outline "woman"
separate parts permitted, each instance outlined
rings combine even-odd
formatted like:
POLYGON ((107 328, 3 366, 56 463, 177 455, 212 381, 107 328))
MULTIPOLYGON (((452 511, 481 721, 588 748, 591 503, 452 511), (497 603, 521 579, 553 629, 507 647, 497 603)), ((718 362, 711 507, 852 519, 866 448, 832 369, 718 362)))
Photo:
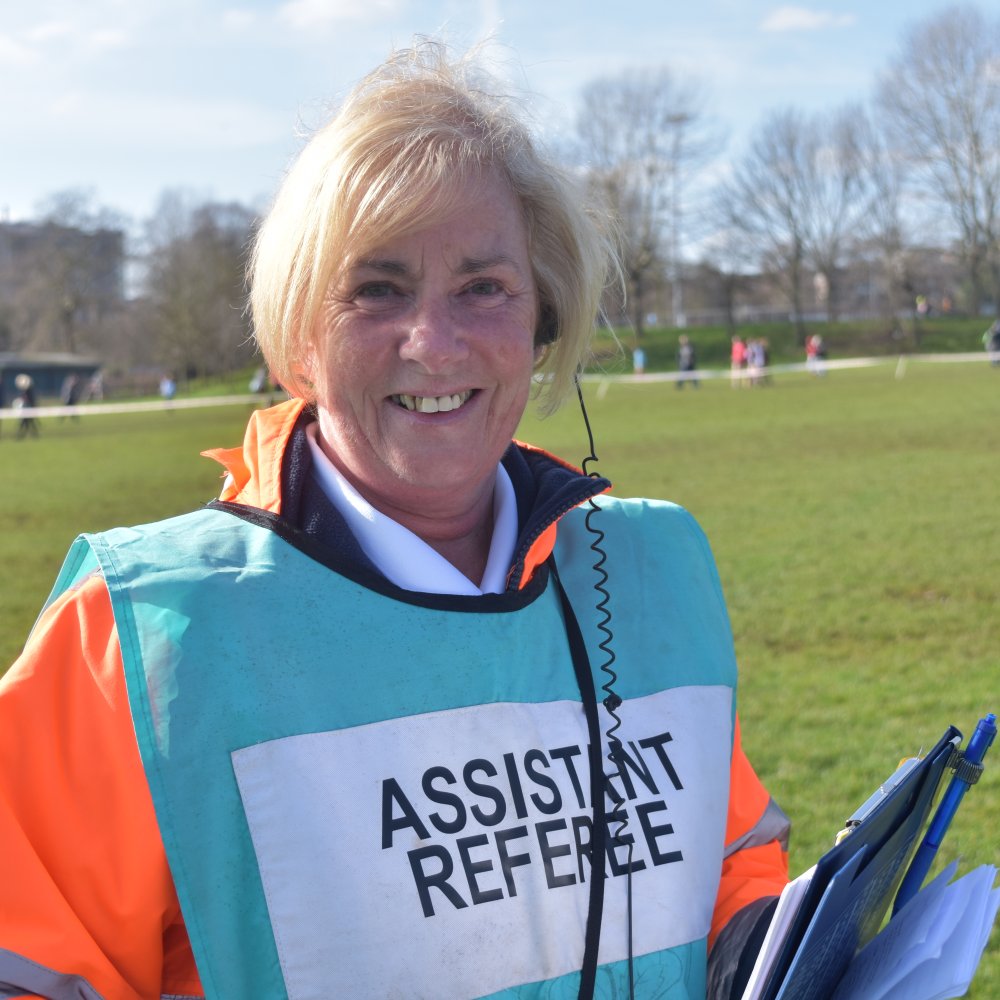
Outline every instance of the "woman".
POLYGON ((512 438, 539 368, 545 372, 542 405, 553 408, 574 384, 613 256, 570 181, 541 157, 518 119, 427 44, 376 69, 306 148, 287 178, 254 248, 251 296, 256 335, 273 376, 296 398, 253 416, 242 448, 212 452, 228 471, 220 502, 186 517, 80 539, 0 700, 0 853, 15 872, 0 915, 0 983, 49 996, 420 997, 621 995, 632 976, 637 997, 730 996, 752 960, 773 898, 785 883, 784 821, 741 753, 733 699, 735 668, 725 610, 706 541, 684 511, 652 501, 589 501, 610 486, 512 438), (593 566, 603 536, 607 586, 593 566), (40 740, 37 720, 56 716, 40 740))

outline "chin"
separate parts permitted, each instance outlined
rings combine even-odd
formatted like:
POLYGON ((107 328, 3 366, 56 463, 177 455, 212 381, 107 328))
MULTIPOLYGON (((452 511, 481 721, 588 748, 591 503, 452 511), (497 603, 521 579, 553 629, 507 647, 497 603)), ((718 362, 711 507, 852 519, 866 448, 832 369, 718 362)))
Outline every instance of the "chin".
POLYGON ((456 498, 465 491, 473 490, 488 479, 491 485, 495 475, 496 462, 486 466, 479 464, 473 466, 466 462, 449 461, 439 456, 428 455, 418 460, 409 459, 398 464, 395 471, 402 487, 408 490, 416 490, 428 495, 446 494, 456 498))

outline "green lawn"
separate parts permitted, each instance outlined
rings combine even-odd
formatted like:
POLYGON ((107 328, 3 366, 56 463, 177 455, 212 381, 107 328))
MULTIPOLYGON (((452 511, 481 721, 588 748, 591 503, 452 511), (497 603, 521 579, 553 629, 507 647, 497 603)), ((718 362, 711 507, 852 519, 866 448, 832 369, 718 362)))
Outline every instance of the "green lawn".
MULTIPOLYGON (((900 380, 893 365, 814 378, 803 374, 778 377, 769 388, 733 390, 722 380, 679 391, 669 383, 588 386, 588 405, 602 471, 615 481, 618 494, 667 497, 695 513, 713 544, 727 595, 741 668, 741 713, 747 750, 770 790, 794 820, 791 869, 801 873, 827 848, 845 819, 902 758, 934 743, 950 722, 969 734, 982 713, 1000 710, 1000 538, 996 521, 1000 484, 1000 372, 984 364, 910 364, 900 380)), ((964 865, 1000 864, 1000 749, 980 784, 967 796, 940 853, 942 862, 962 856, 964 865)), ((578 462, 586 455, 583 421, 571 406, 544 424, 528 423, 522 433, 578 462)), ((996 933, 970 996, 992 1000, 1000 995, 1000 936, 996 933)))
MULTIPOLYGON (((984 364, 910 364, 900 380, 893 365, 826 376, 783 375, 764 389, 733 390, 722 380, 678 392, 671 383, 586 383, 586 395, 602 471, 616 482, 616 493, 672 498, 695 513, 713 544, 730 607, 741 670, 740 704, 747 750, 768 786, 794 820, 791 867, 798 874, 826 849, 849 814, 902 757, 931 745, 950 722, 968 734, 984 712, 1000 710, 1000 548, 997 505, 1000 494, 1000 371, 984 364)), ((0 443, 0 552, 6 569, 0 593, 0 664, 13 660, 51 584, 65 548, 76 532, 148 520, 193 507, 218 490, 216 467, 196 455, 201 448, 238 442, 248 408, 238 406, 127 416, 86 416, 78 423, 45 420, 39 440, 14 441, 7 421, 0 443)), ((940 853, 942 862, 961 856, 963 869, 982 863, 1000 864, 1000 751, 997 747, 982 782, 968 795, 940 853)), ((527 417, 520 435, 579 463, 587 453, 584 426, 577 407, 570 404, 547 422, 527 417)), ((983 1000, 1000 996, 1000 951, 996 934, 970 995, 983 1000)))

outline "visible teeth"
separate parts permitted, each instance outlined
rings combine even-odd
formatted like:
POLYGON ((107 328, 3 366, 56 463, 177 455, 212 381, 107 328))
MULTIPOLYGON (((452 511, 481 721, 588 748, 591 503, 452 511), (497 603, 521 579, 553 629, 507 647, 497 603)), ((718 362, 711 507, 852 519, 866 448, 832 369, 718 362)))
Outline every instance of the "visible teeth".
POLYGON ((447 412, 461 407, 471 396, 471 389, 461 393, 436 397, 428 397, 399 394, 393 396, 394 401, 411 411, 418 411, 424 413, 447 412))
POLYGON ((459 408, 463 401, 460 395, 454 393, 453 395, 440 397, 437 400, 437 408, 439 412, 444 412, 459 408))

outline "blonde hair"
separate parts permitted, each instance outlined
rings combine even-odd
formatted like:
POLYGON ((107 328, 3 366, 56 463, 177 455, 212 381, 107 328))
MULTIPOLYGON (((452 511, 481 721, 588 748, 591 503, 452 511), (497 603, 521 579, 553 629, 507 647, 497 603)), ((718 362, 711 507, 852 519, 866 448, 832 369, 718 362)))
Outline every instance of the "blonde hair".
POLYGON ((332 279, 351 257, 440 220, 452 210, 463 181, 494 172, 506 180, 523 209, 540 307, 535 344, 546 347, 539 367, 543 373, 542 409, 553 411, 569 391, 590 344, 604 289, 611 274, 620 274, 614 246, 569 174, 542 156, 527 127, 508 102, 479 82, 483 76, 469 59, 450 61, 442 44, 427 41, 397 53, 358 83, 333 118, 312 137, 290 170, 254 242, 250 270, 250 299, 255 337, 274 376, 287 390, 311 399, 312 389, 301 377, 301 361, 313 345, 321 309, 332 279))

